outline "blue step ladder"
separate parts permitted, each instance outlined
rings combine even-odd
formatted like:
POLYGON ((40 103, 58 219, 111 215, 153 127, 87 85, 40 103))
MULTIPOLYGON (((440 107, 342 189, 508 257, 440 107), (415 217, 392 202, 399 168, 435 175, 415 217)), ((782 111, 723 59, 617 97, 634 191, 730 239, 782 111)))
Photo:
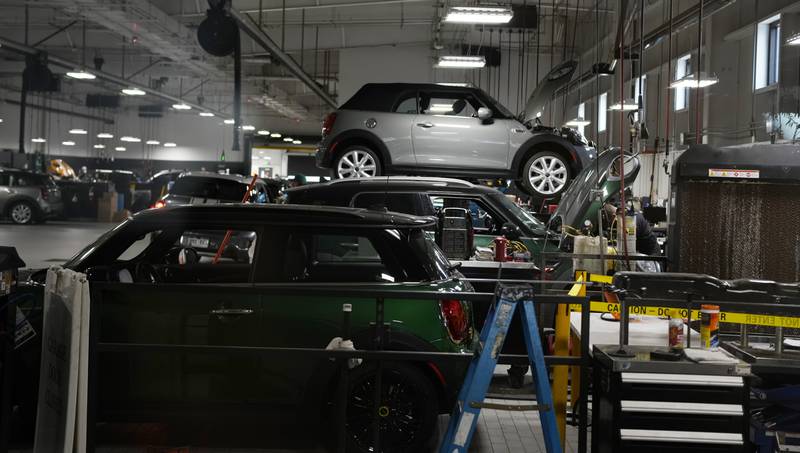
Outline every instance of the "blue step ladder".
POLYGON ((479 350, 471 361, 439 451, 441 453, 466 453, 471 443, 481 409, 486 408, 505 410, 539 410, 547 453, 562 453, 562 448, 553 403, 553 398, 533 304, 534 294, 531 286, 517 285, 500 285, 496 295, 496 302, 490 310, 480 334, 479 350), (483 403, 514 313, 518 306, 522 311, 523 331, 536 390, 537 405, 524 406, 483 403))

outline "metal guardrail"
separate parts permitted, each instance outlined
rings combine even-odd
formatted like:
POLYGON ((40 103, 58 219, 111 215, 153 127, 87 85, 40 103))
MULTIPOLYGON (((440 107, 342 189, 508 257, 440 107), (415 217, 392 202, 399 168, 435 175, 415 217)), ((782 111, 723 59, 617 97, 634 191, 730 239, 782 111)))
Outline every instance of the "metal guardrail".
MULTIPOLYGON (((149 351, 186 352, 216 352, 228 354, 254 354, 299 356, 336 359, 340 361, 339 378, 336 400, 339 409, 337 433, 339 451, 345 451, 346 425, 347 386, 342 384, 348 377, 347 359, 356 358, 373 361, 377 366, 375 392, 375 401, 380 401, 382 365, 386 361, 421 361, 435 363, 449 361, 460 361, 467 362, 473 358, 471 354, 384 350, 387 327, 384 322, 384 299, 402 299, 406 301, 428 302, 446 297, 468 301, 494 301, 494 293, 380 290, 310 285, 297 286, 280 284, 219 285, 209 284, 191 286, 216 287, 236 293, 256 292, 260 294, 278 295, 341 297, 354 297, 374 299, 376 303, 371 349, 352 350, 333 350, 306 348, 152 344, 105 342, 100 337, 100 327, 103 315, 104 300, 117 292, 127 292, 136 287, 153 287, 149 284, 129 284, 92 282, 90 303, 89 372, 87 423, 87 452, 94 452, 96 447, 95 430, 98 410, 97 377, 99 353, 116 353, 149 351)), ((587 401, 590 359, 589 316, 589 298, 572 297, 564 295, 535 295, 534 304, 581 305, 583 314, 581 320, 582 332, 588 333, 581 336, 580 357, 564 356, 545 356, 546 364, 553 366, 576 366, 580 368, 579 436, 578 449, 581 453, 587 452, 588 405, 587 401)), ((519 363, 529 364, 529 358, 524 355, 500 355, 500 363, 510 364, 519 363)), ((157 286, 159 291, 185 291, 187 284, 165 284, 157 286)), ((380 431, 377 413, 373 422, 374 445, 380 446, 380 431)), ((342 323, 342 338, 349 337, 349 316, 345 312, 342 323)), ((525 283, 535 284, 541 282, 532 280, 525 283)))

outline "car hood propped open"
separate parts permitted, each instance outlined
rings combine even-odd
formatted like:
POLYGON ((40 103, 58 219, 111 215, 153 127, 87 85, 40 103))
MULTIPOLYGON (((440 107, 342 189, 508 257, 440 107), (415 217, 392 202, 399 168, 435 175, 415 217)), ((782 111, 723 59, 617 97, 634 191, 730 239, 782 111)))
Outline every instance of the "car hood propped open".
POLYGON ((552 99, 554 92, 570 81, 579 63, 574 60, 569 60, 559 64, 554 68, 539 82, 527 101, 524 111, 521 116, 521 121, 524 125, 530 123, 543 114, 546 104, 552 99))

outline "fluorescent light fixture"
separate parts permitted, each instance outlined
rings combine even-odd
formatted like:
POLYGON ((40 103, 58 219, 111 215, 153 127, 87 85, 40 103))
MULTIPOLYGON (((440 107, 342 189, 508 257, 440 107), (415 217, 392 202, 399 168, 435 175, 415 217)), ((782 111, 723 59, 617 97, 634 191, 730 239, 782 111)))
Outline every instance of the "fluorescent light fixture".
POLYGON ((109 139, 113 138, 113 134, 102 132, 104 133, 98 133, 96 137, 102 139, 109 139))
POLYGON ((161 143, 157 140, 147 140, 146 143, 146 145, 158 145, 161 143))
POLYGON ((125 136, 124 136, 120 138, 120 141, 126 142, 137 143, 141 142, 141 139, 137 137, 125 136))
POLYGON ((201 112, 200 111, 199 116, 206 117, 213 117, 215 116, 214 113, 208 112, 201 112))
POLYGON ((286 142, 292 142, 293 140, 294 139, 290 137, 287 137, 283 138, 283 141, 286 142))
POLYGON ((66 76, 74 79, 83 80, 92 80, 97 79, 95 75, 87 71, 81 70, 76 70, 74 71, 70 71, 66 73, 66 76))
POLYGON ((272 133, 271 132, 270 137, 275 138, 279 138, 283 136, 279 133, 272 133))
POLYGON ((73 141, 64 141, 63 140, 62 145, 67 146, 75 146, 75 142, 73 141))
POLYGON ((513 17, 513 12, 510 8, 498 7, 464 6, 457 6, 448 8, 444 21, 454 23, 487 24, 501 24, 508 23, 513 17))
POLYGON ((621 104, 617 102, 608 107, 608 111, 635 111, 639 109, 638 104, 635 100, 631 99, 627 99, 621 104))
POLYGON ((796 33, 788 38, 786 41, 786 45, 800 45, 800 33, 796 33))
POLYGON ((235 123, 235 120, 233 119, 226 119, 222 122, 225 124, 231 125, 235 123))
POLYGON ((0 123, 4 122, 3 121, 2 117, 1 119, 0 117, 0 123))
POLYGON ((115 147, 115 151, 121 151, 119 152, 126 151, 126 148, 121 146, 117 146, 119 147, 115 147))
POLYGON ((166 142, 162 145, 165 147, 175 147, 177 146, 176 143, 172 142, 166 142))
POLYGON ((92 148, 99 149, 104 149, 105 147, 105 145, 101 144, 96 144, 92 146, 94 147, 92 148))
POLYGON ((293 140, 293 142, 292 143, 296 145, 302 144, 302 141, 300 140, 293 140))
POLYGON ((587 126, 592 123, 582 117, 577 117, 570 120, 565 123, 565 126, 572 127, 583 127, 587 126))
POLYGON ((46 141, 46 139, 39 137, 35 137, 37 138, 33 138, 30 140, 34 143, 45 143, 46 141))
POLYGON ((178 110, 191 110, 192 107, 184 103, 177 103, 172 105, 172 108, 178 110))
POLYGON ((437 67, 446 68, 480 68, 485 67, 486 61, 484 56, 440 56, 438 59, 437 67))
POLYGON ((264 136, 270 135, 270 131, 266 130, 260 130, 256 132, 258 133, 256 134, 264 136))
POLYGON ((445 104, 435 103, 430 105, 428 111, 432 113, 443 113, 452 111, 452 104, 445 104))
POLYGON ((130 88, 125 88, 121 90, 122 93, 126 95, 135 96, 139 96, 144 95, 147 93, 145 91, 138 88, 132 87, 130 88))
POLYGON ((88 132, 84 129, 76 128, 69 130, 69 134, 78 135, 86 135, 87 133, 88 132))
POLYGON ((670 88, 676 89, 681 88, 703 88, 718 83, 718 78, 714 76, 709 76, 701 72, 699 79, 694 75, 690 74, 681 78, 681 79, 674 81, 670 84, 670 88))
POLYGON ((244 131, 251 131, 255 130, 255 127, 251 125, 245 125, 240 128, 244 131))

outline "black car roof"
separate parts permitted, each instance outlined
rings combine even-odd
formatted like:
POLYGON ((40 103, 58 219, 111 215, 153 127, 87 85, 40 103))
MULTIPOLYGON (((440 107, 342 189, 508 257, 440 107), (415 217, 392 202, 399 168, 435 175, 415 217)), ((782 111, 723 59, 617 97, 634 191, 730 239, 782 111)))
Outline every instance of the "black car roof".
POLYGON ((368 83, 363 86, 350 98, 345 103, 340 106, 340 109, 351 110, 380 111, 390 111, 395 103, 399 100, 401 96, 405 96, 418 90, 431 90, 441 92, 463 92, 464 90, 475 92, 480 90, 478 88, 470 86, 459 86, 442 84, 424 83, 368 83))
POLYGON ((382 191, 401 192, 405 191, 422 192, 433 192, 437 191, 450 193, 479 194, 495 195, 500 193, 495 189, 456 179, 446 178, 398 176, 384 177, 341 179, 325 183, 315 184, 288 189, 286 193, 290 200, 295 199, 309 198, 313 200, 324 200, 334 198, 346 194, 350 196, 355 193, 367 191, 377 192, 382 191))
POLYGON ((182 205, 142 211, 133 216, 134 222, 179 223, 190 221, 229 223, 233 229, 237 223, 255 223, 297 225, 342 226, 359 228, 420 228, 435 225, 435 219, 392 212, 382 212, 363 209, 301 205, 251 204, 233 203, 231 204, 201 205, 182 205))

